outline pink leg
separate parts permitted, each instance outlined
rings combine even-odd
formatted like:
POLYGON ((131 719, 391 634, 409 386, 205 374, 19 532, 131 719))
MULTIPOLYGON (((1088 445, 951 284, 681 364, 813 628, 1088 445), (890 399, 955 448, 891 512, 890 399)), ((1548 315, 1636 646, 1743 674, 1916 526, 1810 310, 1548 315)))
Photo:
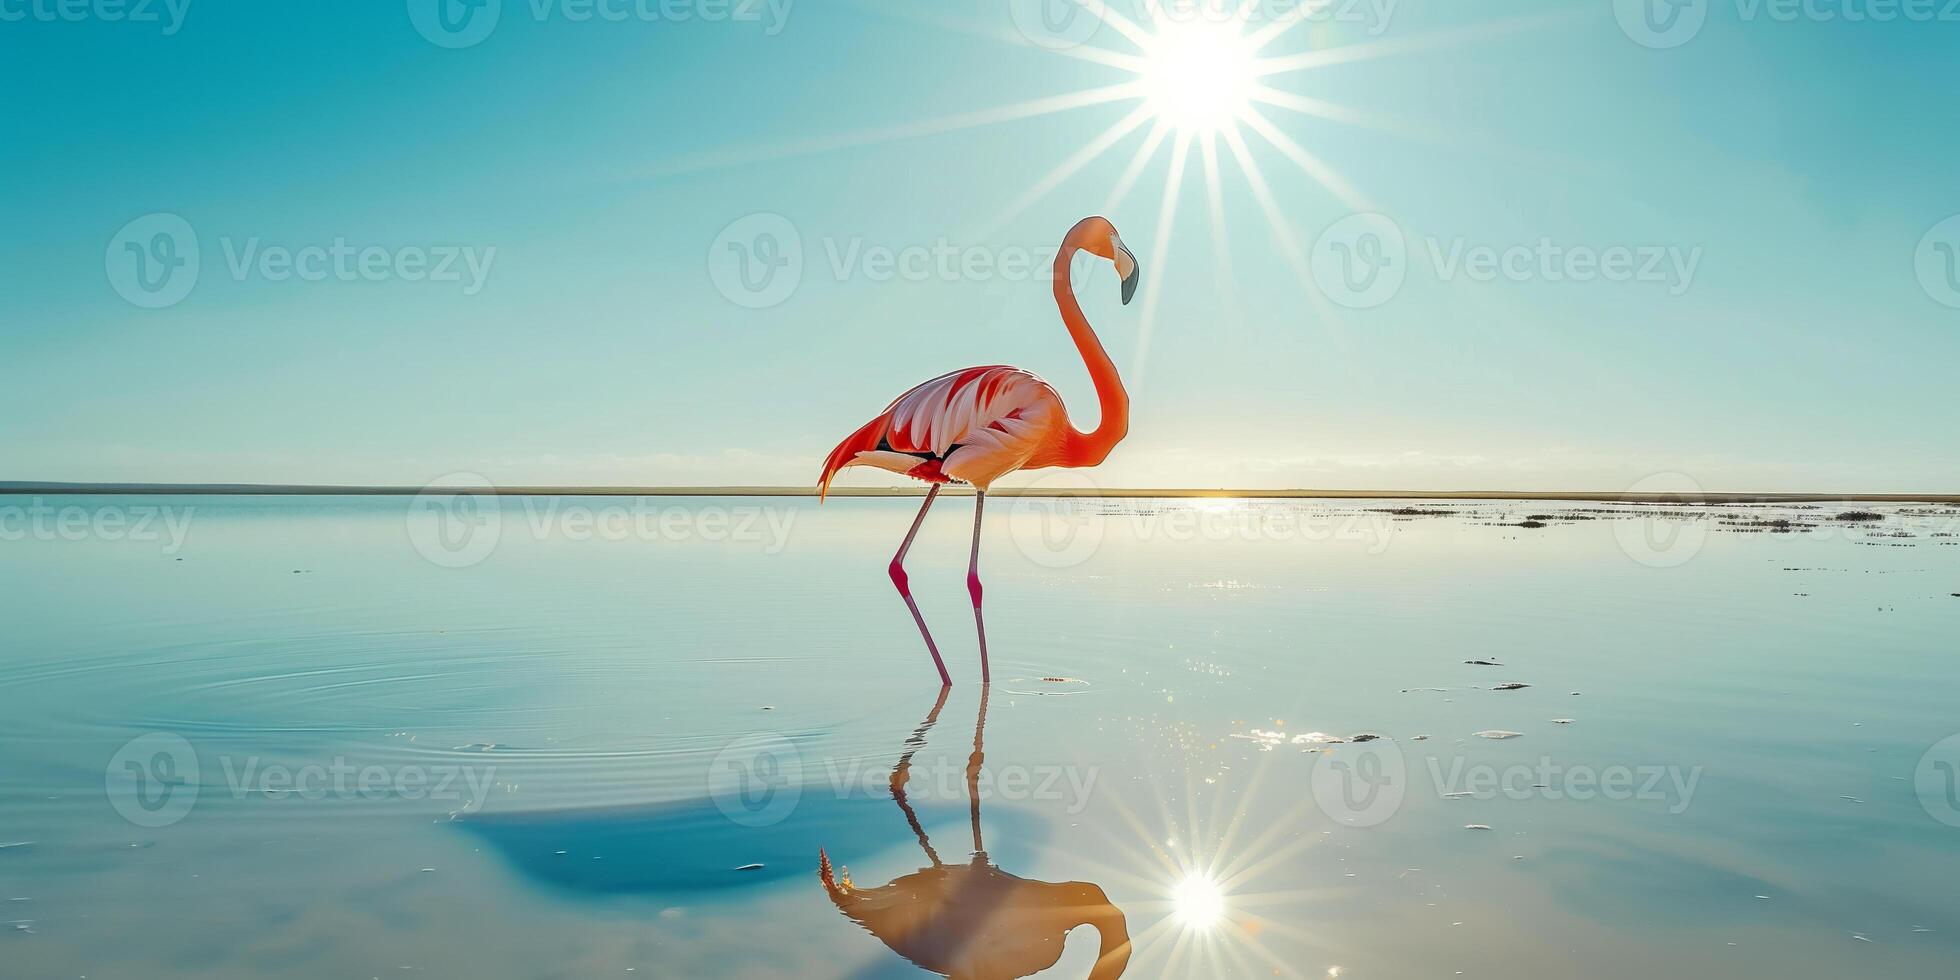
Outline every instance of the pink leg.
POLYGON ((991 682, 984 622, 982 615, 982 587, 977 570, 977 566, 985 491, 977 490, 976 497, 974 532, 967 583, 974 610, 982 667, 983 684, 991 682))
POLYGON ((903 560, 922 524, 926 514, 940 489, 936 483, 930 489, 908 533, 889 566, 890 577, 904 600, 922 635, 941 678, 943 687, 951 687, 950 677, 922 616, 909 590, 909 579, 902 566, 903 560))

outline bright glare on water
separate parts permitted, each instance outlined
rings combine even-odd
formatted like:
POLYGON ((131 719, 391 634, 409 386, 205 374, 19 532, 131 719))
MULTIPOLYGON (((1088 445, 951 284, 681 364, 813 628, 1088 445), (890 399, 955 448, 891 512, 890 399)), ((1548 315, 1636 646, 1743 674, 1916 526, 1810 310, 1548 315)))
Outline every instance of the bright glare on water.
POLYGON ((1960 955, 1960 596, 1960 511, 1883 504, 1877 521, 1838 521, 1842 507, 1687 507, 1668 513, 1592 504, 1405 502, 990 501, 981 561, 994 680, 984 699, 964 578, 970 502, 942 499, 907 561, 912 585, 957 684, 942 704, 929 658, 884 569, 917 500, 513 498, 449 510, 399 498, 47 498, 46 506, 129 518, 121 529, 27 531, 0 543, 0 972, 10 977, 894 977, 941 973, 1216 977, 1926 977, 1951 975, 1960 955))

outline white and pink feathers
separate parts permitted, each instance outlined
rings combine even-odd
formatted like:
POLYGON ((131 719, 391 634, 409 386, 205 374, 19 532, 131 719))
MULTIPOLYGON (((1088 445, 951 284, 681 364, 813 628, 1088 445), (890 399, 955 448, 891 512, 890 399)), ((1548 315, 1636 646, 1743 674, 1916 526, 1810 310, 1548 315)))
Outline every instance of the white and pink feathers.
POLYGON ((869 465, 934 483, 965 482, 984 491, 994 480, 1018 469, 1048 464, 1068 430, 1060 395, 1038 376, 1018 368, 996 365, 961 369, 924 382, 899 397, 886 410, 839 445, 826 462, 819 489, 825 493, 834 474, 846 466, 869 465))

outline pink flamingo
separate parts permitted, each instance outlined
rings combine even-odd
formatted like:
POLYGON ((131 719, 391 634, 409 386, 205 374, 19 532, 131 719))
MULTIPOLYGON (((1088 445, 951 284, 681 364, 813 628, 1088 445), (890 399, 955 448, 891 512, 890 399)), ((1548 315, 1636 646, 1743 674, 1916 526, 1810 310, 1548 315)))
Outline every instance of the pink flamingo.
POLYGON ((1069 273, 1074 253, 1084 250, 1115 263, 1125 305, 1133 298, 1140 274, 1135 258, 1106 218, 1089 216, 1076 224, 1067 234, 1053 263, 1054 294, 1065 326, 1088 367, 1101 411, 1097 429, 1081 433, 1071 423, 1057 391, 1034 373, 1000 364, 950 372, 914 387, 838 445, 826 460, 818 488, 822 500, 835 473, 848 466, 869 465, 931 483, 925 500, 889 566, 889 574, 915 620, 945 687, 952 685, 949 673, 911 594, 902 562, 942 484, 958 481, 976 488, 974 530, 967 582, 975 617, 984 683, 990 680, 977 562, 984 498, 991 483, 1012 471, 1050 467, 1089 467, 1101 464, 1128 431, 1129 399, 1113 364, 1086 319, 1074 295, 1069 273))

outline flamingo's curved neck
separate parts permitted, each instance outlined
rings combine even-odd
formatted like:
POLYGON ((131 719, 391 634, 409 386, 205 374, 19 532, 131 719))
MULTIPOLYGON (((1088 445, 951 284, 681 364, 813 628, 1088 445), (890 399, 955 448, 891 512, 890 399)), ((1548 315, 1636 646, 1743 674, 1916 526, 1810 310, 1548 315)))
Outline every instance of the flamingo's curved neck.
POLYGON ((1121 914, 1117 912, 1115 924, 1104 922, 1096 924, 1099 940, 1098 958, 1090 975, 1090 980, 1112 980, 1122 976, 1127 967, 1131 951, 1131 943, 1126 933, 1122 932, 1123 923, 1121 914))
POLYGON ((1064 448, 1065 466, 1092 466, 1100 464, 1127 433, 1129 414, 1129 398, 1115 367, 1087 320, 1074 294, 1070 273, 1072 259, 1081 246, 1071 235, 1064 243, 1054 262, 1054 294, 1064 323, 1087 367, 1098 399, 1100 414, 1097 429, 1084 433, 1070 426, 1064 448))

